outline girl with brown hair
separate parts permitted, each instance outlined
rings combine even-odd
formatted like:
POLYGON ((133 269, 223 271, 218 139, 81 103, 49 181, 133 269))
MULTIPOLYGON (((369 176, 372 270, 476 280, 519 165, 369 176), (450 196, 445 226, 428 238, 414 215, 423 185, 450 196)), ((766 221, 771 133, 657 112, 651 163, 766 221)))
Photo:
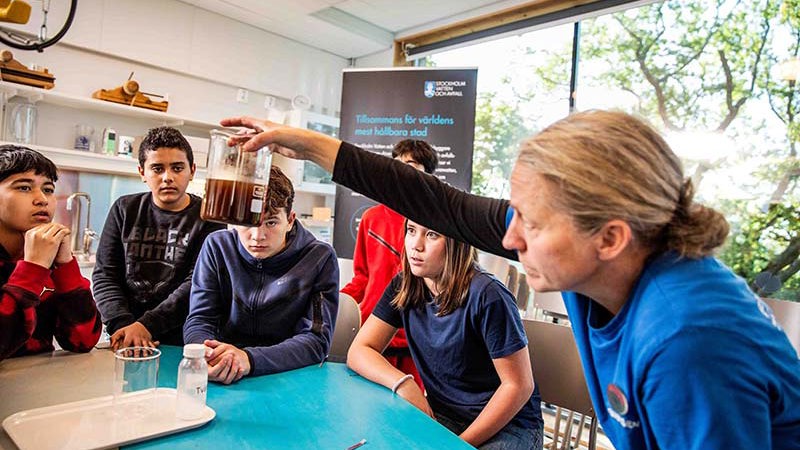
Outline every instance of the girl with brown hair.
POLYGON ((348 355, 347 365, 366 378, 388 388, 440 422, 467 442, 482 449, 540 449, 542 444, 542 423, 538 392, 534 388, 526 337, 514 298, 499 281, 477 267, 474 248, 412 222, 407 221, 402 272, 395 277, 354 340, 348 355), (390 364, 382 353, 399 328, 405 328, 411 354, 426 388, 427 398, 413 379, 390 364))

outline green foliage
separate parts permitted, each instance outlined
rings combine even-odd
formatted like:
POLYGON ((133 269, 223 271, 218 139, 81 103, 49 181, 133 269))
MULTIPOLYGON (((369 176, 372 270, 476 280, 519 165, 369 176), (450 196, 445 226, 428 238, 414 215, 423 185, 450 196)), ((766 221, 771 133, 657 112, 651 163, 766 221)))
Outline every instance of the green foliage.
MULTIPOLYGON (((792 250, 800 245, 800 202, 773 205, 765 212, 749 207, 750 211, 745 213, 741 225, 736 229, 719 256, 730 267, 739 275, 749 281, 754 291, 771 297, 792 300, 800 299, 800 277, 796 276, 798 267, 793 268, 791 262, 797 263, 797 250, 792 250), (780 280, 782 287, 776 292, 760 292, 760 285, 755 281, 757 276, 765 271, 770 273, 780 280), (774 262, 782 257, 787 259, 790 264, 776 269, 774 262), (793 253, 787 255, 787 250, 793 253)), ((748 204, 741 202, 737 206, 742 211, 748 211, 748 204)))
POLYGON ((518 149, 519 142, 530 134, 516 106, 504 102, 498 99, 496 94, 492 93, 480 94, 477 102, 476 113, 474 152, 473 159, 473 193, 489 196, 502 196, 507 193, 507 183, 518 149))
MULTIPOLYGON (((727 154, 712 161, 704 158, 707 148, 696 145, 686 162, 700 188, 699 195, 725 214, 732 224, 731 237, 719 257, 746 279, 757 293, 800 301, 800 161, 796 152, 800 138, 800 80, 792 84, 775 76, 774 65, 800 54, 800 0, 667 0, 582 22, 580 73, 577 102, 581 108, 581 90, 587 86, 608 90, 610 97, 623 92, 635 101, 624 108, 646 118, 665 132, 722 132, 733 143, 727 154), (746 166, 750 176, 745 180, 732 180, 740 190, 752 196, 746 200, 724 199, 703 193, 701 179, 721 169, 746 166), (782 283, 778 292, 763 292, 755 280, 765 273, 782 283)), ((509 56, 508 71, 499 92, 512 91, 512 100, 495 93, 484 94, 478 98, 473 175, 475 193, 494 196, 506 194, 508 180, 520 139, 530 134, 529 127, 541 122, 539 105, 566 100, 569 77, 569 48, 555 49, 536 43, 536 49, 522 45, 509 56)))
POLYGON ((800 300, 800 211, 789 194, 794 187, 798 164, 795 144, 800 136, 797 114, 800 110, 800 96, 795 85, 774 78, 769 69, 785 58, 798 55, 800 40, 800 0, 779 1, 767 0, 747 2, 735 0, 696 1, 668 0, 664 2, 585 22, 582 51, 586 59, 607 62, 609 68, 596 78, 601 84, 631 92, 638 100, 633 112, 646 117, 668 131, 700 130, 724 132, 732 139, 750 140, 755 135, 761 141, 743 155, 731 155, 725 160, 732 165, 754 156, 753 174, 762 178, 762 184, 748 189, 773 190, 773 204, 763 213, 758 198, 745 201, 715 201, 715 206, 728 216, 733 225, 730 240, 720 256, 731 267, 748 281, 757 293, 800 300), (784 136, 770 136, 765 133, 767 119, 762 113, 755 118, 747 112, 747 103, 766 96, 773 113, 786 127, 784 136), (766 275, 783 286, 778 292, 764 291, 756 281, 760 274, 762 282, 766 275), (775 39, 776 29, 791 39, 775 39), (789 42, 789 48, 776 48, 776 42, 789 42))
POLYGON ((635 112, 649 118, 669 130, 725 130, 736 117, 744 103, 755 94, 754 83, 763 68, 760 64, 768 37, 771 19, 778 12, 774 2, 702 1, 669 0, 586 22, 581 43, 585 59, 607 61, 609 69, 597 77, 605 84, 628 91, 639 99, 635 112))

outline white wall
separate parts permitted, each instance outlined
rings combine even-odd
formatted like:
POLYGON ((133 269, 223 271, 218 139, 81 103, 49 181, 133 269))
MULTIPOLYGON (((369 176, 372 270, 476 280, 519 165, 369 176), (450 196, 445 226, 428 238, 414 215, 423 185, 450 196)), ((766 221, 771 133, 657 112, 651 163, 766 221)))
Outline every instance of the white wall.
MULTIPOLYGON (((341 70, 348 66, 348 60, 175 0, 79 0, 75 22, 63 40, 41 53, 11 49, 16 59, 29 66, 36 64, 47 67, 56 77, 55 90, 89 98, 95 90, 114 88, 122 84, 133 70, 142 91, 169 95, 169 113, 214 123, 225 117, 244 114, 267 118, 264 101, 267 94, 278 99, 276 110, 289 111, 291 98, 300 93, 312 98, 312 110, 333 115, 339 110, 341 87, 341 70), (249 104, 236 103, 237 88, 249 89, 249 104)), ((40 103, 37 137, 37 145, 72 149, 76 124, 93 125, 97 136, 106 127, 113 127, 119 135, 140 136, 149 128, 160 124, 157 120, 141 119, 40 103)), ((74 189, 92 190, 93 197, 101 198, 100 192, 116 192, 112 186, 120 180, 114 177, 82 174, 74 189)), ((55 35, 63 22, 69 1, 52 1, 48 25, 49 36, 55 35)), ((312 207, 326 205, 326 197, 307 194, 297 196, 298 212, 310 213, 312 207)), ((38 35, 41 19, 41 2, 32 2, 33 10, 29 24, 18 28, 38 35)), ((108 211, 102 202, 93 202, 96 207, 92 215, 104 219, 108 211)), ((207 130, 181 127, 186 134, 208 137, 207 130)), ((98 232, 103 224, 93 224, 98 232)))
MULTIPOLYGON (((243 113, 265 115, 263 106, 265 93, 283 99, 278 105, 288 109, 288 101, 298 93, 311 97, 315 111, 332 113, 339 109, 341 86, 341 70, 349 64, 345 59, 175 0, 80 0, 73 26, 63 40, 43 53, 15 51, 15 58, 27 65, 34 63, 46 66, 56 75, 56 90, 85 95, 102 88, 119 86, 133 69, 144 92, 170 93, 170 113, 193 116, 213 121, 227 115, 243 113), (249 105, 236 104, 235 96, 238 86, 251 90, 249 105)), ((55 35, 66 14, 68 1, 58 1, 51 4, 48 35, 55 35)), ((41 13, 35 1, 30 24, 20 28, 36 34, 41 23, 41 13)))
POLYGON ((394 50, 391 48, 384 51, 358 58, 355 61, 355 67, 362 68, 376 68, 391 67, 393 66, 394 50))

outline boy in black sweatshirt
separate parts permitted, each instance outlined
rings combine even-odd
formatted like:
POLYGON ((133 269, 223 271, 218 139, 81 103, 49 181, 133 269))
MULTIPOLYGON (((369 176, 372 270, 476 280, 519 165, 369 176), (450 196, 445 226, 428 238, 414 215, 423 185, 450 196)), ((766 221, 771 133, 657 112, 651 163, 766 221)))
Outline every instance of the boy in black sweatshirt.
POLYGON ((138 170, 143 182, 150 188, 149 192, 123 196, 116 201, 109 212, 101 237, 97 253, 97 261, 93 275, 93 288, 95 297, 114 349, 130 346, 155 346, 159 344, 182 345, 182 328, 187 315, 193 269, 202 244, 208 235, 215 230, 224 229, 225 225, 202 221, 200 217, 201 198, 185 192, 196 170, 191 146, 177 129, 169 127, 159 127, 150 130, 140 145, 138 170))

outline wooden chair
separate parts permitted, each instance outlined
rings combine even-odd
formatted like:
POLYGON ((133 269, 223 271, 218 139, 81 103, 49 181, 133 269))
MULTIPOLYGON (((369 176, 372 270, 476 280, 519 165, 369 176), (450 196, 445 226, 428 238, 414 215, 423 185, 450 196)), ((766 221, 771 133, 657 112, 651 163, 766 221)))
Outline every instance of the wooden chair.
POLYGON ((529 342, 529 349, 535 382, 538 387, 543 402, 558 406, 553 432, 552 442, 546 448, 567 450, 580 447, 584 420, 590 418, 589 436, 587 449, 595 450, 597 437, 597 420, 585 379, 581 362, 571 329, 563 325, 535 320, 522 320, 529 342), (582 414, 577 431, 573 438, 573 423, 574 413, 582 414), (570 411, 562 433, 561 427, 562 408, 570 411))
POLYGON ((360 308, 352 296, 344 293, 339 293, 339 299, 338 312, 328 359, 334 362, 342 362, 346 361, 348 351, 351 344, 360 328, 361 322, 360 308))
POLYGON ((795 349, 800 357, 800 302, 794 302, 767 298, 763 298, 764 302, 771 308, 777 321, 783 329, 795 349))

